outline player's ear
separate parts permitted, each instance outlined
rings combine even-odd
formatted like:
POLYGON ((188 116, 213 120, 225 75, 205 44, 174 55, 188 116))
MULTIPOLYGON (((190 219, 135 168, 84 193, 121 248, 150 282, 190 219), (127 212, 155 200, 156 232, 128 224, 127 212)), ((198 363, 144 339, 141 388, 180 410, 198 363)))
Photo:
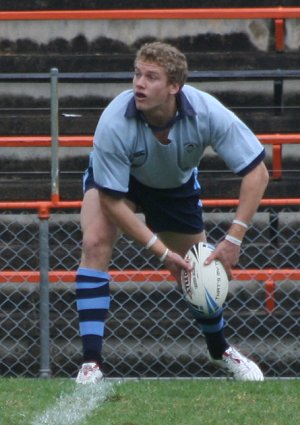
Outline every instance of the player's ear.
POLYGON ((170 84, 170 94, 176 95, 179 91, 181 87, 180 85, 176 83, 177 84, 170 84))

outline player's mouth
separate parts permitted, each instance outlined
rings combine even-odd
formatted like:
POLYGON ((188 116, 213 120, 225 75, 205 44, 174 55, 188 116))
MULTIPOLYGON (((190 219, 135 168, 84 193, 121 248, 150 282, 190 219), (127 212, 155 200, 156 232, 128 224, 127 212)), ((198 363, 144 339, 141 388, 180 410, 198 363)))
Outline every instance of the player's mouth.
POLYGON ((144 93, 140 92, 135 92, 135 98, 138 100, 142 100, 146 98, 146 95, 144 93))

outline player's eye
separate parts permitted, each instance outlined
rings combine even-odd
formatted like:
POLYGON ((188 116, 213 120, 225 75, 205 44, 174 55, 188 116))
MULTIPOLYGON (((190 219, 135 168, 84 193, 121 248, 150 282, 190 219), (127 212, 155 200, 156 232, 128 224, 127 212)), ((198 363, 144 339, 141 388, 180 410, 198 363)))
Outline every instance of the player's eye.
POLYGON ((159 79, 159 76, 158 75, 154 73, 151 73, 147 75, 147 78, 150 80, 155 80, 159 79))

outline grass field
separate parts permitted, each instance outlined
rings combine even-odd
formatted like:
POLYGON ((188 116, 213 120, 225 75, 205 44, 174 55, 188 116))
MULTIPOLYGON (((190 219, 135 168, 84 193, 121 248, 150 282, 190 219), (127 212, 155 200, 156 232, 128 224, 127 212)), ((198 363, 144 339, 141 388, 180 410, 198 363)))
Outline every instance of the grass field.
POLYGON ((300 425, 300 380, 270 380, 260 383, 245 383, 220 380, 155 380, 129 381, 121 383, 104 382, 95 386, 76 386, 73 380, 61 379, 44 380, 26 379, 1 379, 0 380, 0 425, 153 425, 295 425, 300 425))

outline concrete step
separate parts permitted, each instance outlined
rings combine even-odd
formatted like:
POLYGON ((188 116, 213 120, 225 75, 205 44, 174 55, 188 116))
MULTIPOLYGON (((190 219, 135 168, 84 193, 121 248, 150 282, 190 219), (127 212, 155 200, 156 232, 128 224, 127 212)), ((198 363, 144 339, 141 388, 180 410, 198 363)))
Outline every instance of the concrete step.
MULTIPOLYGON (((48 73, 51 68, 57 68, 61 72, 127 72, 132 70, 136 49, 120 42, 99 38, 99 47, 90 47, 96 51, 88 53, 86 46, 84 51, 78 52, 74 46, 70 47, 71 53, 61 46, 61 41, 57 41, 57 47, 52 43, 50 47, 44 46, 40 49, 38 44, 29 45, 26 53, 26 40, 19 53, 14 51, 16 45, 6 46, 8 52, 0 57, 1 73, 32 73, 41 72, 48 73)), ((182 49, 186 55, 190 70, 232 70, 299 69, 298 51, 289 51, 282 53, 271 51, 266 53, 254 50, 245 45, 240 46, 241 35, 239 34, 229 43, 234 44, 237 40, 237 47, 225 48, 223 39, 215 40, 213 35, 206 35, 195 37, 191 46, 188 38, 179 39, 176 43, 182 45, 182 49), (211 47, 208 36, 214 48, 211 47), (199 52, 199 45, 203 46, 199 52)))
MULTIPOLYGON (((265 106, 266 98, 262 103, 257 99, 253 102, 250 95, 247 101, 247 92, 242 95, 236 92, 231 92, 231 99, 228 95, 223 97, 219 92, 214 94, 221 102, 225 98, 225 104, 243 120, 256 134, 269 133, 300 133, 300 127, 299 120, 296 119, 299 115, 300 107, 292 98, 285 106, 283 112, 276 114, 273 109, 273 103, 272 98, 269 98, 269 104, 265 106), (243 101, 248 103, 245 107, 237 104, 237 99, 243 95, 243 101)), ((12 108, 0 111, 1 123, 1 134, 14 135, 45 135, 50 134, 50 111, 42 113, 28 105, 26 107, 22 107, 22 111, 12 108)), ((72 107, 61 107, 59 117, 59 130, 61 135, 88 134, 93 134, 103 109, 101 105, 96 108, 81 106, 78 100, 74 99, 74 103, 72 107)), ((103 103, 103 99, 98 99, 100 105, 103 103)), ((91 102, 95 104, 95 97, 91 102)))

